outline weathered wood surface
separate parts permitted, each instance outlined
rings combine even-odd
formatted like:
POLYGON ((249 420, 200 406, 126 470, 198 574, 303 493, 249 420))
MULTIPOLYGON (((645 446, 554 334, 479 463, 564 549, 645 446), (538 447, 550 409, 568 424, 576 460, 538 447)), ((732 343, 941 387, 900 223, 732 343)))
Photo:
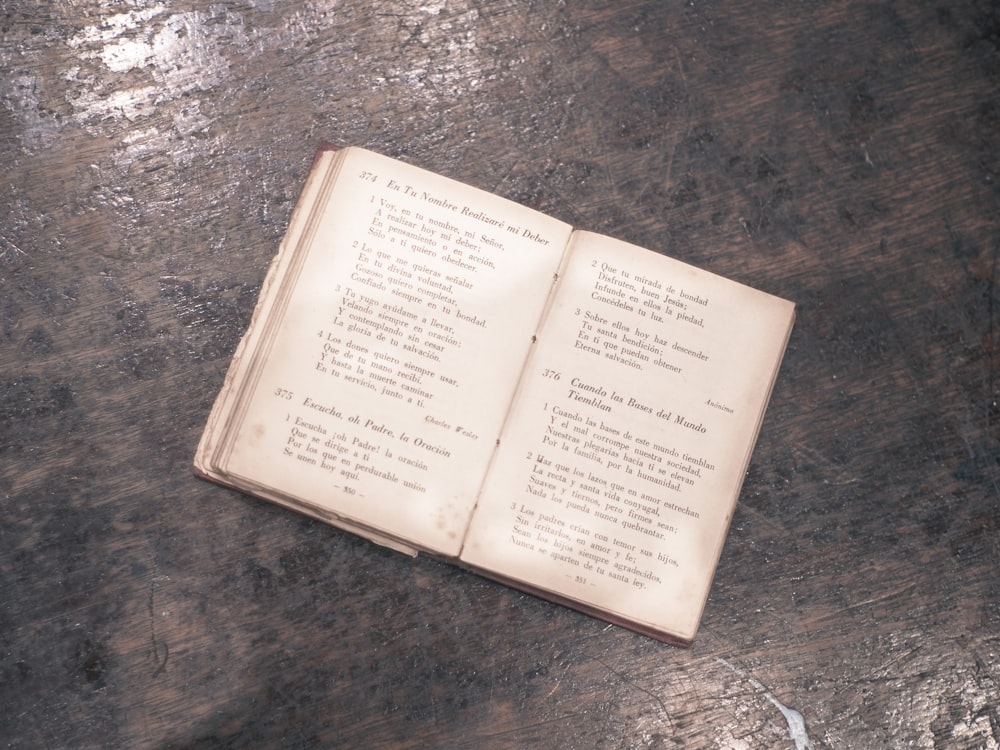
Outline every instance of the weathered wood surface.
POLYGON ((778 0, 554 3, 138 0, 131 3, 5 1, 0 11, 0 745, 12 748, 486 747, 997 748, 1000 744, 1000 337, 997 332, 1000 229, 1000 13, 990 1, 801 3, 778 0), (799 318, 696 644, 686 651, 657 643, 425 559, 415 561, 192 477, 189 466, 197 438, 318 142, 365 145, 500 193, 580 225, 657 249, 799 302, 799 318))

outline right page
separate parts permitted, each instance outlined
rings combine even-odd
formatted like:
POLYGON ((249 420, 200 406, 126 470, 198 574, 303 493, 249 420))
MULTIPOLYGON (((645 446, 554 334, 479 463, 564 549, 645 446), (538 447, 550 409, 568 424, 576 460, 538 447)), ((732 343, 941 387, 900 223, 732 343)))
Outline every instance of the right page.
POLYGON ((480 498, 463 549, 462 560, 473 567, 644 630, 685 642, 694 637, 762 417, 794 318, 793 303, 629 244, 589 232, 577 232, 480 498))

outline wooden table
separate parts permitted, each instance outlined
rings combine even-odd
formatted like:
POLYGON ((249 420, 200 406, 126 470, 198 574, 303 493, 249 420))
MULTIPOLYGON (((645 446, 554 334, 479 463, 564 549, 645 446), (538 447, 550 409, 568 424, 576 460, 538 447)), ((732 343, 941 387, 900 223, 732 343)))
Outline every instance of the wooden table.
POLYGON ((997 748, 1000 744, 1000 289, 1000 13, 990 1, 797 3, 775 0, 532 3, 254 0, 42 3, 8 0, 0 11, 0 741, 4 748, 517 747, 588 748, 997 748), (673 648, 423 558, 415 561, 288 512, 192 478, 193 449, 319 142, 365 145, 499 193, 578 225, 659 250, 798 302, 799 316, 696 642, 690 649, 673 648))

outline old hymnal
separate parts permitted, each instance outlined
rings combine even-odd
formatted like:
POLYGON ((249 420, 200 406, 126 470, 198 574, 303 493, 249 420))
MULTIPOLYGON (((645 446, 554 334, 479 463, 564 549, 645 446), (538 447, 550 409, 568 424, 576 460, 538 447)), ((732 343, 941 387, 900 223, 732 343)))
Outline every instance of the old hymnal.
POLYGON ((789 302, 625 242, 581 230, 492 194, 360 148, 321 150, 263 286, 251 324, 237 351, 196 453, 195 466, 199 475, 305 513, 401 551, 430 553, 527 591, 662 639, 683 643, 693 640, 791 326, 795 307, 789 302))

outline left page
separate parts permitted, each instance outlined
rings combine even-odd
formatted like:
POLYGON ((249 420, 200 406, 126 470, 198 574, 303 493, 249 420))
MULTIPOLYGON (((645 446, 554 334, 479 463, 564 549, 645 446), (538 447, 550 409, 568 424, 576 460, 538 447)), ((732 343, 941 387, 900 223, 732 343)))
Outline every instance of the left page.
POLYGON ((238 351, 199 448, 195 466, 203 475, 265 498, 303 509, 354 531, 449 556, 458 554, 467 522, 571 231, 568 225, 499 197, 360 148, 324 153, 317 160, 281 250, 268 276, 252 325, 238 351))

